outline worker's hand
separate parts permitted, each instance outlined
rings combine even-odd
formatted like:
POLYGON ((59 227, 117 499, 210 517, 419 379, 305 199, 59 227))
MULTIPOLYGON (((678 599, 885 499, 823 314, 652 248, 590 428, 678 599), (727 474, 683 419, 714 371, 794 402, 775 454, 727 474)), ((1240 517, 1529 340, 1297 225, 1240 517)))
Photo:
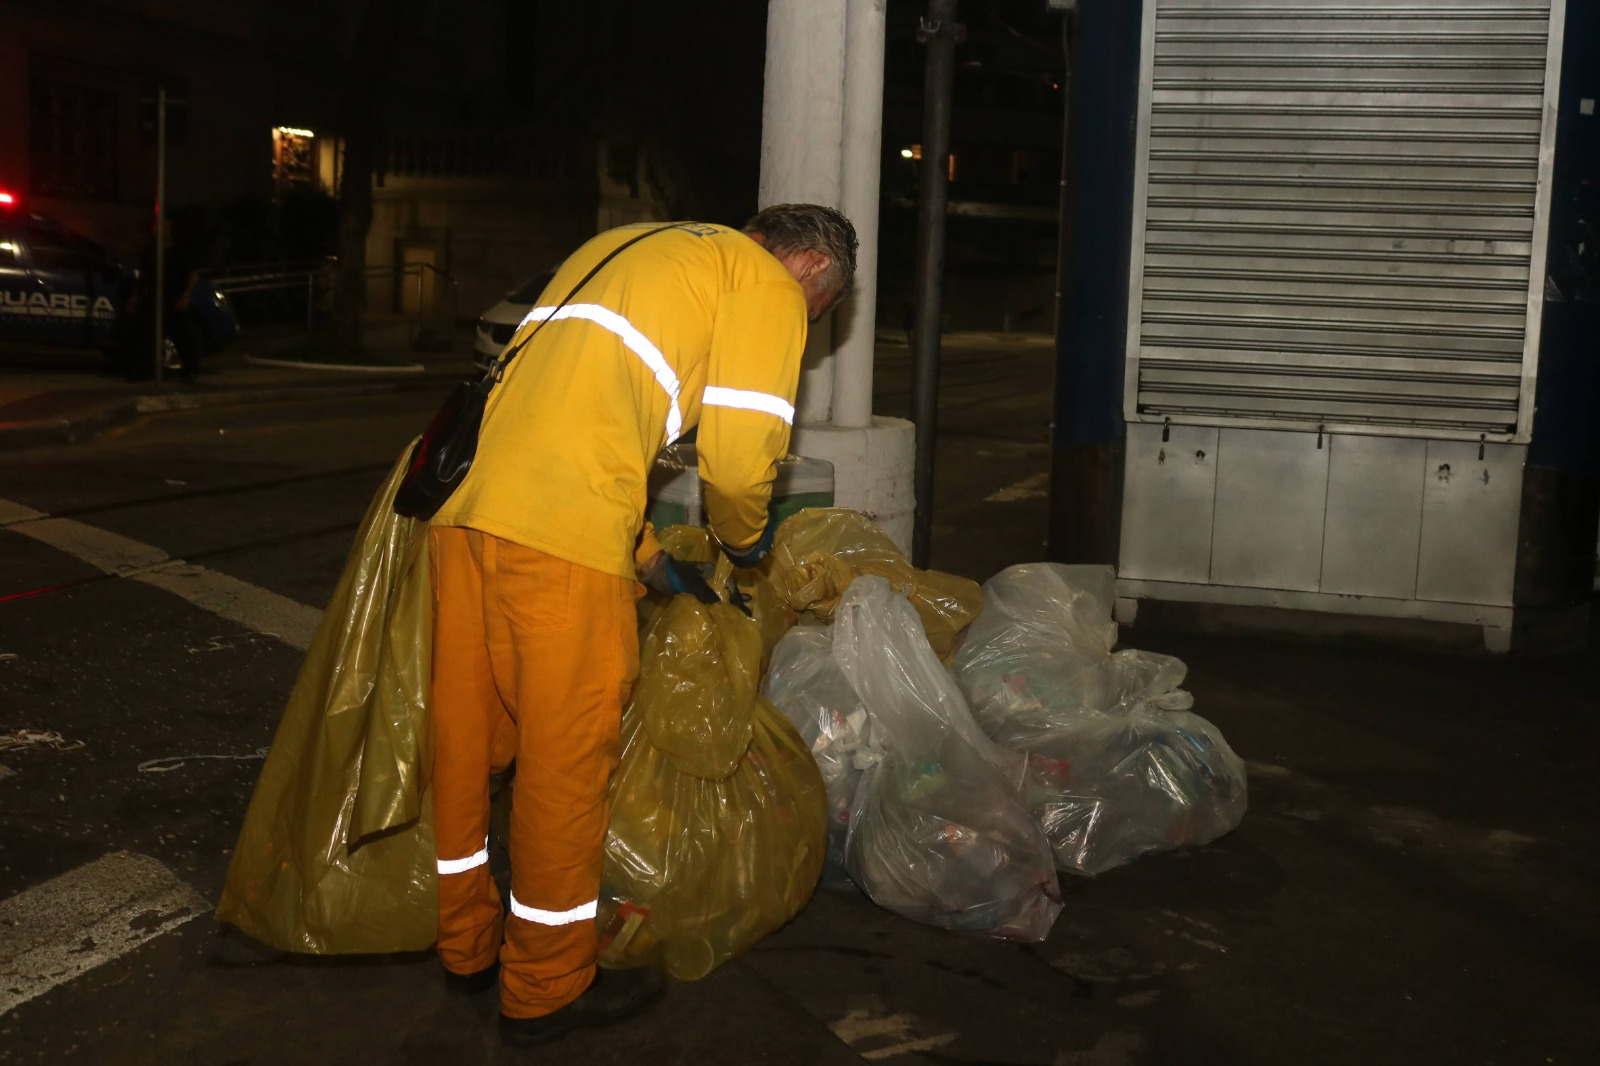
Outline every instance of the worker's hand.
POLYGON ((640 581, 653 591, 668 596, 690 594, 703 604, 714 604, 720 600, 696 565, 678 560, 663 551, 657 554, 640 574, 640 581))
POLYGON ((752 569, 759 565, 771 551, 777 524, 769 510, 767 522, 756 544, 742 552, 736 552, 724 546, 723 551, 736 568, 745 569, 752 569))
POLYGON ((727 589, 728 596, 727 602, 741 612, 748 618, 753 618, 753 612, 751 607, 752 597, 741 590, 730 578, 727 589))

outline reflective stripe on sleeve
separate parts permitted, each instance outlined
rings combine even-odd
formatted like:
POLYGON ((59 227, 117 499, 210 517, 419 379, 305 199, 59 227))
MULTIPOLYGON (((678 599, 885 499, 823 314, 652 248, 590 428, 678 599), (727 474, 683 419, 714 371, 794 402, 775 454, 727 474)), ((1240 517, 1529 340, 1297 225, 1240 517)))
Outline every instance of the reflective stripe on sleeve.
POLYGON ((443 875, 458 874, 488 863, 489 855, 487 846, 488 840, 486 835, 483 849, 465 858, 455 859, 438 859, 437 864, 437 873, 443 875))
POLYGON ((519 902, 513 892, 510 897, 510 908, 514 916, 529 921, 548 926, 561 926, 595 918, 597 913, 597 899, 565 911, 551 911, 527 906, 519 902))
POLYGON ((788 424, 793 425, 794 407, 779 396, 754 391, 733 389, 707 385, 703 392, 702 404, 706 406, 717 406, 757 411, 775 415, 788 424))
POLYGON ((551 307, 534 307, 524 319, 522 325, 553 318, 557 320, 575 318, 593 322, 617 336, 650 370, 658 384, 668 396, 670 404, 666 425, 666 443, 673 443, 682 432, 682 417, 679 402, 681 387, 678 378, 658 348, 622 315, 599 304, 571 304, 558 309, 551 307))

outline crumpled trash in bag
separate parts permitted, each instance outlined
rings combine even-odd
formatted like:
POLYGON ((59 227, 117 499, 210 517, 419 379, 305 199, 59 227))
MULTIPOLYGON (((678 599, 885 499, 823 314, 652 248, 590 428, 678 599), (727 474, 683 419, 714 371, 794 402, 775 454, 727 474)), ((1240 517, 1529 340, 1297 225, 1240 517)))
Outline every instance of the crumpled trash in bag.
POLYGON ((816 508, 801 511, 783 523, 776 532, 772 551, 762 570, 781 598, 797 611, 809 611, 825 622, 832 618, 841 594, 858 575, 874 575, 887 579, 895 589, 906 596, 919 614, 929 641, 941 659, 948 659, 957 637, 982 608, 981 588, 972 580, 941 572, 915 569, 891 538, 860 512, 839 508, 816 508))
POLYGON ((1115 578, 1110 568, 1041 563, 1010 567, 984 585, 984 611, 966 634, 952 668, 980 723, 999 743, 1029 756, 1028 801, 1050 840, 1060 869, 1094 875, 1154 851, 1207 843, 1237 827, 1247 805, 1246 768, 1213 724, 1189 711, 1194 698, 1180 687, 1187 667, 1175 657, 1133 650, 1112 652, 1118 634, 1111 616, 1115 578))
POLYGON ((883 758, 882 742, 871 726, 868 714, 833 657, 831 628, 806 626, 793 629, 775 647, 763 687, 765 698, 786 715, 810 749, 826 786, 828 805, 828 844, 822 880, 825 885, 843 887, 851 884, 844 869, 844 852, 854 795, 863 771, 883 758))
POLYGON ((790 920, 809 901, 822 869, 826 834, 826 792, 819 770, 792 725, 755 692, 763 642, 759 625, 728 604, 703 605, 689 595, 673 597, 652 619, 642 648, 640 677, 622 723, 622 759, 612 782, 610 827, 605 845, 600 917, 602 963, 619 967, 658 961, 678 980, 698 979, 790 920))
POLYGON ((432 759, 428 707, 432 641, 432 601, 427 524, 394 514, 393 497, 409 463, 409 444, 369 507, 298 676, 254 791, 230 864, 216 917, 279 950, 315 953, 382 953, 426 949, 437 936, 436 852, 431 799, 423 785, 432 759))
POLYGON ((990 742, 976 725, 960 693, 930 645, 913 605, 884 578, 866 575, 853 581, 838 601, 832 633, 832 658, 866 709, 874 731, 881 730, 885 756, 864 771, 856 790, 845 848, 846 868, 851 878, 878 904, 905 917, 944 928, 1042 942, 1062 907, 1048 841, 1017 798, 1026 760, 990 742))

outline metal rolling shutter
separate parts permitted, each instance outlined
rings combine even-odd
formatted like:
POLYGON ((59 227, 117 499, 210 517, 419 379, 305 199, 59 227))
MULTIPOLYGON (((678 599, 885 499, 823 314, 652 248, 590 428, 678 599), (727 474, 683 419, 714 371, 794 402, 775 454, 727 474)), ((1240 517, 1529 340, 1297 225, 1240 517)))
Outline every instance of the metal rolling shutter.
POLYGON ((1132 420, 1408 433, 1450 437, 1526 439, 1541 292, 1543 257, 1556 72, 1562 0, 1147 0, 1130 293, 1128 415, 1132 420))

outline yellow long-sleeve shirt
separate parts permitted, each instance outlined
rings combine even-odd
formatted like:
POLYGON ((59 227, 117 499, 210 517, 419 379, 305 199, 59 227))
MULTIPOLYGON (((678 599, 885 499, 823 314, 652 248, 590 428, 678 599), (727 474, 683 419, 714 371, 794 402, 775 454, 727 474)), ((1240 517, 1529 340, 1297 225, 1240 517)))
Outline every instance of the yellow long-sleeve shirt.
MULTIPOLYGON (((705 512, 715 535, 732 549, 749 548, 763 531, 777 461, 787 453, 807 321, 805 294, 780 261, 744 234, 719 225, 689 224, 643 239, 614 258, 518 353, 489 397, 476 455, 468 475, 432 520, 439 524, 474 528, 606 573, 632 578, 646 503, 647 474, 659 450, 696 426, 705 512)), ((609 230, 588 241, 564 263, 510 343, 519 344, 602 257, 658 222, 609 230)))

